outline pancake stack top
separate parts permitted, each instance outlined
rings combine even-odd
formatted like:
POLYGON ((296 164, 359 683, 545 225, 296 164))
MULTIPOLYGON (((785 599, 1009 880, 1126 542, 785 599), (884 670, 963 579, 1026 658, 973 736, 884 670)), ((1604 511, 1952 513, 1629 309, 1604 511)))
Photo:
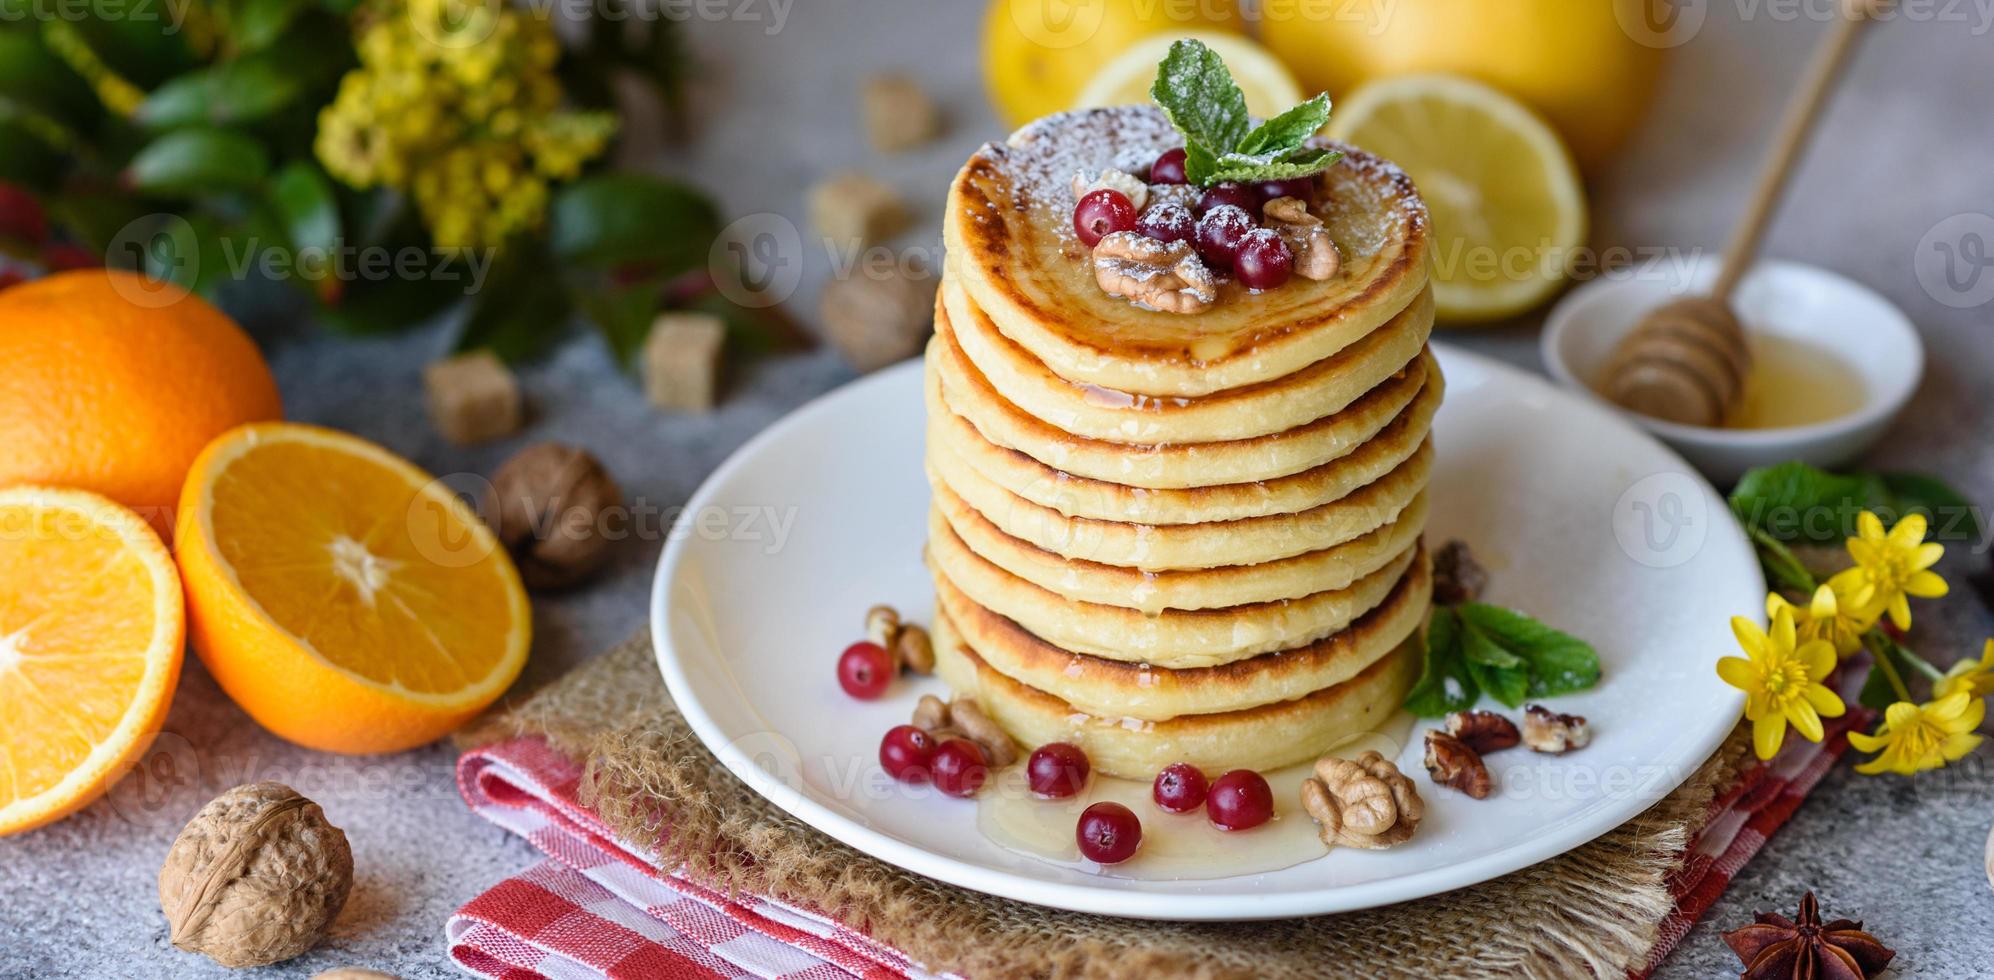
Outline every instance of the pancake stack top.
MULTIPOLYGON (((1210 770, 1271 769, 1315 758, 1345 736, 1372 729, 1394 714, 1418 670, 1417 636, 1430 602, 1429 563, 1421 542, 1432 450, 1427 432, 1442 395, 1442 377, 1425 343, 1433 321, 1425 209, 1402 171, 1356 149, 1318 178, 1316 214, 1342 254, 1337 274, 1257 292, 1225 279, 1200 313, 1166 313, 1109 293, 1097 282, 1095 255, 1074 233, 1075 172, 1113 167, 1138 174, 1180 139, 1158 108, 1124 107, 1050 116, 975 154, 953 182, 944 225, 948 258, 927 358, 928 470, 934 493, 927 555, 939 597, 934 631, 939 672, 1027 746, 1066 740, 1081 745, 1101 772, 1142 780, 1178 760, 1210 770)), ((1150 203, 1192 200, 1195 187, 1148 186, 1150 203)))

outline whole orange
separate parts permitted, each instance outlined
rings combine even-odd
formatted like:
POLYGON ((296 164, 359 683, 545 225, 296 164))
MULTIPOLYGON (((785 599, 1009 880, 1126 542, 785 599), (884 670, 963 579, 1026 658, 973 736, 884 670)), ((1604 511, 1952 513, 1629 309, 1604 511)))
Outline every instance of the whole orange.
POLYGON ((229 318, 207 302, 180 289, 125 272, 95 269, 61 273, 0 292, 0 446, 0 485, 31 483, 72 487, 100 493, 138 512, 163 536, 170 535, 179 493, 190 464, 211 439, 238 424, 280 419, 281 405, 275 381, 253 341, 229 318))

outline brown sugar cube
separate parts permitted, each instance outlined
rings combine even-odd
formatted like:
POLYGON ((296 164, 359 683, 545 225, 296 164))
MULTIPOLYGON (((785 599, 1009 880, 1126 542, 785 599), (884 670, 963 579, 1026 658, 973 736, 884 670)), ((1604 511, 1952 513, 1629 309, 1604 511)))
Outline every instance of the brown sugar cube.
POLYGON ((516 377, 496 355, 488 350, 475 350, 431 363, 424 369, 427 409, 433 426, 451 443, 472 444, 498 438, 517 432, 523 423, 522 399, 516 377))
POLYGON ((913 78, 899 74, 882 74, 869 77, 862 86, 862 98, 865 123, 873 145, 880 152, 891 153, 915 147, 932 140, 940 131, 940 114, 934 102, 913 78))
POLYGON ((936 287, 932 275, 910 275, 898 269, 882 276, 855 275, 828 283, 819 306, 831 344, 860 372, 869 372, 917 354, 932 328, 936 287))
POLYGON ((645 392, 649 401, 661 408, 691 412, 704 412, 711 409, 715 400, 716 383, 725 331, 724 322, 712 313, 664 313, 655 319, 642 350, 642 373, 645 392))
POLYGON ((809 195, 809 207, 812 223, 820 235, 840 244, 867 244, 890 238, 908 224, 909 214, 905 204, 892 188, 864 173, 850 172, 827 179, 812 188, 809 195))

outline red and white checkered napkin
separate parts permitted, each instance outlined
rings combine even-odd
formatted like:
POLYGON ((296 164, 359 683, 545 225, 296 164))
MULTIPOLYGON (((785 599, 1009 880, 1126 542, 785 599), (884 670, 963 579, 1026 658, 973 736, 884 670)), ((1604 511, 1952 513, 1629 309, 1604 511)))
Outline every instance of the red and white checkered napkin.
POLYGON ((904 955, 818 913, 757 896, 728 896, 690 881, 681 874, 661 875, 642 852, 619 841, 576 797, 582 767, 536 738, 523 738, 467 752, 458 763, 459 790, 476 813, 530 841, 549 857, 471 900, 454 914, 445 928, 452 959, 467 972, 497 980, 625 980, 735 978, 781 978, 785 980, 893 980, 930 977, 904 955))
MULTIPOLYGON (((465 971, 496 980, 649 980, 653 978, 928 978, 906 955, 818 913, 754 895, 729 897, 676 873, 661 875, 644 853, 620 841, 575 798, 582 768, 538 739, 523 738, 467 752, 458 763, 459 790, 476 813, 528 839, 550 857, 466 903, 446 925, 451 956, 465 971)), ((1678 905, 1662 926, 1661 938, 1640 978, 1660 963, 1847 748, 1846 733, 1870 717, 1854 706, 1846 717, 1827 722, 1827 736, 1820 745, 1791 736, 1776 759, 1751 771, 1742 784, 1713 803, 1716 813, 1669 884, 1678 905)))

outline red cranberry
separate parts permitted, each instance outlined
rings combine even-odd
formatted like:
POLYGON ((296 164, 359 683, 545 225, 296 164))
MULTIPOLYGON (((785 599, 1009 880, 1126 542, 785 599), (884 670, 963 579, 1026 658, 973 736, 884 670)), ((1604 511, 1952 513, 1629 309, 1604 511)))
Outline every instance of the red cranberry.
POLYGON ((1146 208, 1139 217, 1135 230, 1144 236, 1166 242, 1191 241, 1195 235, 1197 223, 1190 209, 1181 203, 1165 202, 1146 208))
POLYGON ((37 199, 25 189, 0 181, 0 238, 7 238, 28 246, 40 246, 49 238, 50 230, 45 211, 37 199))
POLYGON ((1257 226, 1248 212, 1242 208, 1228 204, 1215 207, 1205 213, 1198 223, 1195 238, 1198 251, 1208 264, 1220 270, 1231 269, 1239 245, 1257 226))
POLYGON ((1151 166, 1148 179, 1148 183, 1157 184, 1182 185, 1187 182, 1185 167, 1186 152, 1184 148, 1180 147, 1165 151, 1151 166))
POLYGON ((1246 830, 1260 825, 1272 818, 1274 805, 1270 788, 1262 776, 1253 770, 1239 769, 1224 774, 1212 783, 1206 803, 1208 816, 1214 824, 1227 831, 1246 830))
POLYGON ((1134 207, 1127 197, 1114 189, 1102 188, 1084 195, 1079 201, 1074 212, 1074 228, 1082 243, 1091 248, 1102 238, 1113 232, 1134 230, 1137 218, 1134 207))
POLYGON ((1254 184, 1253 188, 1262 202, 1270 201, 1282 197, 1292 197, 1311 204, 1315 199, 1316 181, 1314 177, 1300 177, 1284 180, 1265 181, 1254 184))
POLYGON ((1192 764, 1180 762, 1166 767, 1155 777, 1152 790, 1152 798, 1161 809, 1173 813, 1187 813, 1203 805, 1206 800, 1208 786, 1206 778, 1202 771, 1192 764))
POLYGON ((1083 856, 1102 865, 1119 863, 1132 857, 1140 846, 1142 833, 1140 822, 1134 813, 1119 803, 1105 801, 1093 804, 1084 810, 1076 825, 1076 841, 1083 856))
POLYGON ((1293 255, 1286 243, 1271 229, 1260 228, 1249 232, 1237 247, 1233 263, 1234 273, 1244 285, 1254 289, 1265 290, 1279 287, 1289 279, 1293 270, 1293 255))
POLYGON ((940 791, 952 797, 967 798, 975 795, 985 781, 988 773, 986 758, 982 749, 974 742, 961 738, 950 738, 939 745, 934 751, 930 766, 933 782, 940 791))
POLYGON ((864 700, 876 699, 885 692, 893 677, 893 666, 890 656, 884 648, 868 641, 861 641, 846 648, 838 662, 838 676, 840 684, 850 696, 864 700))
POLYGON ((1091 763, 1082 749, 1069 743, 1055 742, 1036 748, 1028 758, 1026 770, 1028 784, 1032 792, 1041 797, 1059 799, 1074 796, 1084 787, 1091 769, 1091 763))
POLYGON ((1236 206, 1251 215, 1258 214, 1261 202, 1258 196, 1248 187, 1239 183, 1225 182, 1213 186, 1203 192, 1197 204, 1197 209, 1200 214, 1205 214, 1216 208, 1226 205, 1236 206))
POLYGON ((50 272, 95 268, 103 266, 101 259, 94 253, 88 249, 76 244, 67 242, 55 242, 47 245, 40 251, 39 262, 50 272))
POLYGON ((914 783, 927 780, 936 746, 932 736, 924 730, 912 725, 899 725, 889 730, 882 740, 879 751, 879 759, 883 768, 898 781, 914 783))

